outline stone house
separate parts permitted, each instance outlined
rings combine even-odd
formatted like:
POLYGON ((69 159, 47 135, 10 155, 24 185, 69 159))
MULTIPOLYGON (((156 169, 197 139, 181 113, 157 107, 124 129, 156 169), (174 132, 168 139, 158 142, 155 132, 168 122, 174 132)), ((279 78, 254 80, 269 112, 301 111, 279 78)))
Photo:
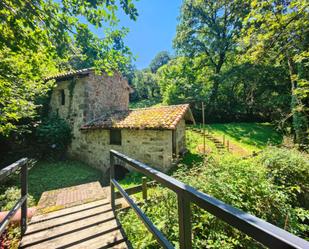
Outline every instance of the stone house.
POLYGON ((166 172, 172 165, 173 161, 177 156, 185 151, 185 122, 195 123, 190 109, 188 104, 180 105, 166 106, 129 110, 129 94, 132 90, 125 79, 120 74, 114 73, 112 77, 105 74, 97 75, 93 69, 84 69, 63 74, 57 75, 47 79, 52 79, 56 80, 56 85, 51 94, 50 107, 51 112, 58 115, 69 122, 72 128, 73 138, 68 153, 70 157, 81 160, 95 167, 101 169, 105 174, 109 169, 109 150, 114 149, 134 158, 166 172))

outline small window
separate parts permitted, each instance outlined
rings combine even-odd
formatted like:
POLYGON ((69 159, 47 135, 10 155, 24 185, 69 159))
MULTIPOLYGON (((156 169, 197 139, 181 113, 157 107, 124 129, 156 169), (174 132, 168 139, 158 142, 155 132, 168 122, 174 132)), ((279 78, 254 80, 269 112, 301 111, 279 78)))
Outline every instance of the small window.
POLYGON ((66 91, 62 90, 60 92, 60 97, 61 105, 65 105, 65 92, 66 91))
POLYGON ((110 144, 113 145, 121 145, 121 130, 110 130, 110 144))

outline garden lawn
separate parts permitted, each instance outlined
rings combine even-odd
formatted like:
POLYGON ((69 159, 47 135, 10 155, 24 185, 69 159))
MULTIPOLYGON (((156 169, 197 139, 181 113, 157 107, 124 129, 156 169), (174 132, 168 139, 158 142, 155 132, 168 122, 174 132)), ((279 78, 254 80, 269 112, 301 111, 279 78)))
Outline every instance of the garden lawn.
MULTIPOLYGON (((43 161, 35 163, 33 167, 29 170, 28 183, 28 190, 29 194, 34 197, 35 203, 38 202, 43 192, 56 189, 68 187, 91 182, 97 181, 101 181, 102 177, 102 173, 100 171, 93 168, 81 162, 75 161, 65 161, 49 162, 43 161)), ((20 186, 19 177, 15 176, 4 185, 8 186, 20 186)))
POLYGON ((75 161, 59 161, 57 162, 38 162, 29 172, 29 193, 38 201, 41 195, 45 191, 68 187, 82 184, 102 180, 102 173, 98 170, 91 167, 81 162, 75 161))
POLYGON ((281 144, 283 139, 282 135, 275 130, 271 124, 267 123, 228 123, 224 124, 211 124, 206 126, 213 134, 215 136, 221 139, 224 134, 226 139, 228 139, 243 148, 251 152, 254 151, 258 151, 264 149, 268 145, 277 145, 281 144))

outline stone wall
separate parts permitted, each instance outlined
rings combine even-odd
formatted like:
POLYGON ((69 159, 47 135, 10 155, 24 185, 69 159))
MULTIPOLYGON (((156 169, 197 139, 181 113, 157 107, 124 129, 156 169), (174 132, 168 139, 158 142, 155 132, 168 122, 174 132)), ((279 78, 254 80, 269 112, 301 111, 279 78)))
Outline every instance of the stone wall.
POLYGON ((85 109, 84 115, 87 122, 97 118, 101 116, 104 112, 108 111, 119 110, 128 110, 129 100, 129 87, 127 81, 123 78, 117 73, 116 73, 111 77, 105 74, 101 75, 95 75, 94 73, 90 73, 85 79, 86 80, 85 89, 85 109))
POLYGON ((85 89, 84 78, 79 78, 77 79, 73 78, 63 81, 57 82, 56 86, 53 90, 51 97, 50 104, 51 113, 57 114, 62 118, 66 120, 70 123, 72 130, 73 135, 80 132, 79 129, 84 122, 85 121, 84 117, 85 97, 85 89), (65 102, 62 106, 61 99, 61 91, 64 90, 65 102))
MULTIPOLYGON (((107 111, 116 110, 127 110, 129 102, 129 87, 127 81, 118 74, 116 73, 112 76, 107 76, 106 74, 100 75, 96 75, 94 71, 89 73, 89 75, 71 78, 66 80, 58 81, 56 86, 53 90, 51 97, 50 105, 51 113, 57 114, 62 118, 68 121, 71 125, 73 136, 73 143, 74 141, 74 137, 80 137, 80 127, 91 120, 97 118, 107 111), (61 91, 64 90, 65 100, 65 104, 62 106, 61 99, 61 91)), ((69 148, 69 155, 71 152, 71 148, 69 148)))
POLYGON ((178 124, 176 127, 176 153, 177 155, 181 154, 185 151, 186 147, 186 143, 185 130, 186 126, 185 121, 183 118, 178 124))
POLYGON ((109 150, 114 149, 151 166, 165 172, 172 166, 172 130, 136 130, 124 129, 121 131, 122 135, 122 145, 110 145, 109 130, 98 129, 96 130, 91 130, 80 133, 80 135, 73 140, 71 148, 71 156, 101 170, 106 174, 106 178, 108 178, 108 172, 110 165, 109 150))

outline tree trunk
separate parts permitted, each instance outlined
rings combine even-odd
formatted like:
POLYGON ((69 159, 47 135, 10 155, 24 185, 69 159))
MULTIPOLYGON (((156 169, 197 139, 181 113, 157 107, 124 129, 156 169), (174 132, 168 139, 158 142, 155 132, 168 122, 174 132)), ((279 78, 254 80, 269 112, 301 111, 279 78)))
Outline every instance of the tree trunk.
POLYGON ((287 55, 287 59, 291 84, 291 109, 293 116, 293 127, 295 136, 294 137, 294 142, 300 145, 301 146, 306 145, 307 141, 308 119, 303 109, 303 107, 301 101, 298 97, 295 91, 297 88, 297 82, 296 78, 297 74, 297 69, 295 64, 291 56, 287 55))
POLYGON ((223 61, 220 61, 218 65, 216 65, 215 70, 215 77, 213 81, 213 86, 209 97, 208 104, 208 114, 210 114, 213 110, 216 104, 217 97, 218 93, 219 83, 218 74, 220 73, 222 65, 223 65, 223 61))

